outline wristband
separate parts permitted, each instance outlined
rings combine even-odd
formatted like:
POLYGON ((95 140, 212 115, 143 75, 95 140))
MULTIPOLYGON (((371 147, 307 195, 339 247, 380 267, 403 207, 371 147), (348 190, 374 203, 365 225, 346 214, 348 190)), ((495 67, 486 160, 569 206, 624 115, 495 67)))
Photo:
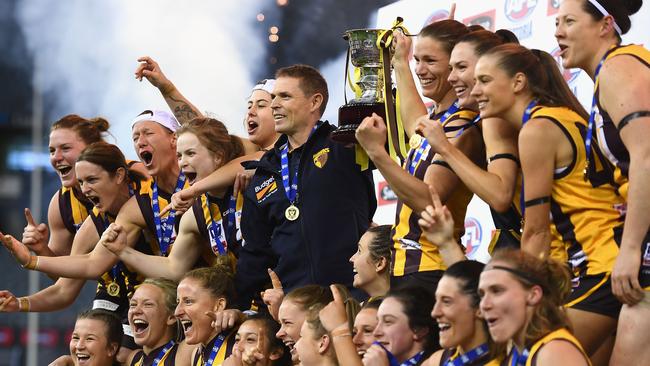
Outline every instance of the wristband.
POLYGON ((26 297, 21 297, 17 299, 18 303, 18 308, 19 312, 30 312, 30 302, 28 298, 26 297))
POLYGON ((38 263, 38 256, 34 255, 30 255, 29 259, 27 263, 23 265, 23 268, 31 270, 36 270, 38 263))

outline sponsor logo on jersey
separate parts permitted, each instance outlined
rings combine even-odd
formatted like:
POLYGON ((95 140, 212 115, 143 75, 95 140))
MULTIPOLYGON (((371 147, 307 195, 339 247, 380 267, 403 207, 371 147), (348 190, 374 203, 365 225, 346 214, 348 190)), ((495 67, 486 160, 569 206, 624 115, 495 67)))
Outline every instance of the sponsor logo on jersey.
POLYGON ((514 22, 521 22, 527 19, 533 12, 538 2, 537 0, 505 0, 505 7, 504 11, 507 18, 514 22))
POLYGON ((262 202, 267 197, 273 193, 277 191, 277 183, 274 177, 270 177, 259 185, 254 188, 258 202, 262 202))
POLYGON ((313 161, 315 166, 322 169, 326 164, 328 160, 328 157, 330 150, 329 148, 325 148, 313 155, 313 161))

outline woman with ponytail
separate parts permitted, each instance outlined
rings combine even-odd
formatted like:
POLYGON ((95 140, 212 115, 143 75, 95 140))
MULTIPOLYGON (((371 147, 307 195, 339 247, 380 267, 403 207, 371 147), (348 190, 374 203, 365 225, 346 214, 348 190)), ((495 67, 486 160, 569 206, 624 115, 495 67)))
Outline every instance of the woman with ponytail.
POLYGON ((620 306, 611 292, 610 276, 618 251, 623 222, 618 208, 623 204, 599 150, 593 146, 588 152, 585 148, 585 137, 587 114, 570 90, 563 78, 554 59, 548 53, 513 45, 503 45, 488 51, 479 61, 476 68, 477 84, 472 92, 479 102, 482 115, 502 117, 511 125, 520 127, 519 149, 524 181, 523 198, 525 214, 522 249, 536 256, 567 259, 573 273, 574 286, 566 305, 577 336, 591 357, 615 328, 620 306), (585 178, 583 171, 586 164, 592 165, 595 173, 585 178))
MULTIPOLYGON (((485 148, 485 158, 479 164, 469 159, 455 146, 449 142, 442 128, 436 124, 429 124, 426 118, 421 118, 419 128, 430 144, 433 150, 440 155, 468 189, 477 195, 489 205, 496 230, 492 237, 489 250, 505 247, 520 247, 521 216, 519 207, 518 196, 520 184, 520 170, 518 159, 517 139, 518 129, 505 123, 501 118, 480 116, 471 126, 480 127, 485 148), (487 166, 482 162, 487 160, 487 166)), ((460 106, 478 113, 479 109, 476 99, 470 94, 475 82, 474 68, 479 57, 492 48, 505 43, 518 43, 516 36, 508 30, 499 30, 495 32, 480 29, 471 32, 460 38, 454 47, 449 60, 450 70, 448 80, 454 91, 460 106)))
POLYGON ((571 333, 569 321, 562 306, 571 290, 569 275, 565 265, 550 258, 540 259, 523 251, 511 249, 504 249, 496 252, 481 274, 479 282, 480 308, 483 317, 487 322, 490 335, 495 343, 510 346, 508 354, 502 365, 549 366, 559 365, 582 366, 590 365, 589 360, 578 341, 571 333))
POLYGON ((38 255, 46 256, 69 255, 74 237, 94 205, 81 192, 74 169, 76 160, 81 152, 89 145, 96 142, 102 141, 102 134, 108 131, 110 122, 100 117, 88 119, 72 114, 63 117, 51 126, 49 142, 50 163, 59 177, 62 187, 55 193, 50 202, 48 210, 48 224, 37 224, 28 208, 24 210, 27 222, 23 235, 22 242, 38 255))
MULTIPOLYGON (((620 193, 626 202, 625 224, 618 255, 613 268, 611 278, 613 292, 624 304, 621 311, 611 364, 643 364, 650 358, 650 350, 647 346, 650 341, 650 275, 650 217, 647 213, 650 209, 650 147, 647 142, 650 137, 650 51, 641 45, 621 45, 621 38, 632 26, 630 16, 642 7, 642 0, 564 0, 557 15, 555 35, 561 50, 562 63, 565 68, 579 68, 585 71, 595 83, 594 97, 587 132, 588 136, 594 136, 614 171, 614 177, 620 193)), ((597 174, 596 167, 588 166, 587 171, 590 178, 597 174)))

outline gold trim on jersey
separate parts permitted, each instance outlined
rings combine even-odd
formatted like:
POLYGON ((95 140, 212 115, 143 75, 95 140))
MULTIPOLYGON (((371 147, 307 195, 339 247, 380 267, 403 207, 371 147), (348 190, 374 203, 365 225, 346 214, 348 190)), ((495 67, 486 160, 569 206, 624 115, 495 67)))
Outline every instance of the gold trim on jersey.
POLYGON ((563 340, 568 342, 574 345, 582 354, 590 366, 591 364, 588 356, 582 347, 579 341, 565 328, 560 328, 548 334, 541 339, 536 342, 530 347, 530 351, 525 366, 533 366, 536 361, 536 355, 539 350, 546 344, 554 340, 563 340))

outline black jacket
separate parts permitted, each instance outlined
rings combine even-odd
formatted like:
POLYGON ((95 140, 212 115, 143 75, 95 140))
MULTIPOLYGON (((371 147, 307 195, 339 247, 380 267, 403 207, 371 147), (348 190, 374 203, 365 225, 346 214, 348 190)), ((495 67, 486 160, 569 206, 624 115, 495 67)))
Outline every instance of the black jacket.
POLYGON ((355 149, 330 141, 329 136, 334 127, 325 121, 316 130, 305 144, 289 154, 292 178, 299 163, 297 206, 301 212, 298 219, 292 222, 285 218, 285 210, 290 204, 285 192, 280 171, 280 149, 288 141, 285 135, 281 136, 273 149, 264 154, 260 161, 246 163, 247 168, 258 168, 245 192, 241 226, 245 243, 241 249, 237 267, 236 280, 239 307, 247 308, 253 296, 261 291, 270 281, 266 269, 271 268, 278 274, 286 292, 300 285, 315 284, 326 286, 333 283, 340 283, 351 287, 353 274, 349 259, 356 250, 359 238, 367 229, 376 209, 376 201, 371 170, 362 171, 355 161, 355 149))

